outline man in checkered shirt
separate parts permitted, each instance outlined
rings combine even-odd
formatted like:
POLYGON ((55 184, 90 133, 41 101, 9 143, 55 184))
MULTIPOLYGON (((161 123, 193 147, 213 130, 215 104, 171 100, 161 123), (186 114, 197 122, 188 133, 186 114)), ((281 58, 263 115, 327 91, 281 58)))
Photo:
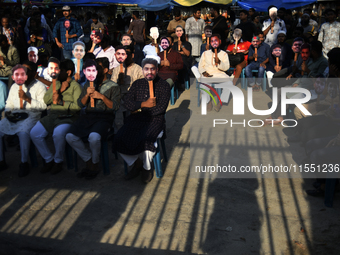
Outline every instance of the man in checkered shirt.
POLYGON ((64 60, 65 59, 71 59, 72 57, 72 46, 74 42, 78 41, 78 39, 83 33, 80 23, 75 19, 70 17, 71 11, 70 7, 68 6, 63 6, 63 9, 62 7, 64 17, 58 20, 58 21, 54 27, 53 31, 53 35, 58 46, 62 51, 64 60), (70 24, 70 26, 68 30, 68 35, 66 35, 66 31, 65 22, 66 20, 69 21, 67 25, 70 24), (60 36, 60 38, 58 38, 58 37, 58 32, 60 36), (67 41, 68 38, 68 43, 67 41))

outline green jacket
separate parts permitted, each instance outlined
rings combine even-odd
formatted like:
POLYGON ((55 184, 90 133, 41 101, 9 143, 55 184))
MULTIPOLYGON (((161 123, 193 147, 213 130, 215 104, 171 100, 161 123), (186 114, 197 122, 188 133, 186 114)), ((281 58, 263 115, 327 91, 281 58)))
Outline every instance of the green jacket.
MULTIPOLYGON (((62 93, 62 100, 64 101, 64 105, 53 104, 52 95, 53 97, 53 86, 51 85, 49 89, 46 93, 44 97, 44 101, 46 105, 51 105, 50 111, 48 115, 40 120, 42 124, 49 133, 52 134, 55 127, 61 124, 71 124, 75 121, 79 114, 81 108, 78 106, 77 101, 81 93, 82 89, 80 85, 76 81, 72 79, 70 84, 68 88, 62 93)), ((58 90, 62 87, 60 81, 56 81, 56 90, 58 90)))
POLYGON ((7 55, 5 55, 0 46, 0 56, 3 56, 4 58, 4 65, 0 72, 1 74, 1 76, 7 76, 11 74, 11 69, 16 65, 20 63, 20 59, 18 51, 14 46, 10 45, 9 48, 7 55))

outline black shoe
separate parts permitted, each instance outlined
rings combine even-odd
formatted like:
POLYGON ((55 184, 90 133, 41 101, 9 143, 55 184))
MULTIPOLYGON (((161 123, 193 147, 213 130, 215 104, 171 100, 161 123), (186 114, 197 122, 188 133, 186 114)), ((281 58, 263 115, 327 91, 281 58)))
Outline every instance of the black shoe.
POLYGON ((125 177, 125 180, 129 180, 137 177, 140 173, 143 166, 143 163, 141 159, 139 157, 135 162, 132 169, 131 169, 125 177))
POLYGON ((311 163, 310 157, 307 157, 303 159, 300 164, 304 165, 307 164, 311 164, 312 162, 311 163))
POLYGON ((324 193, 320 188, 319 189, 311 190, 306 190, 306 192, 308 195, 316 197, 317 196, 322 196, 324 193))
POLYGON ((53 169, 54 164, 54 160, 50 161, 52 162, 45 163, 45 164, 40 171, 40 173, 45 173, 51 171, 52 167, 53 169))
POLYGON ((7 169, 8 167, 8 166, 4 160, 2 161, 0 161, 0 171, 3 171, 7 169))
POLYGON ((59 162, 61 163, 54 163, 54 165, 51 171, 51 174, 54 175, 58 173, 63 170, 63 162, 59 162))
POLYGON ((100 170, 99 169, 99 163, 93 164, 92 162, 92 169, 86 172, 85 177, 85 179, 90 180, 95 178, 98 174, 100 170))
POLYGON ((301 137, 298 133, 297 135, 295 135, 288 137, 287 142, 292 142, 292 143, 296 142, 300 142, 301 141, 301 137))
POLYGON ((153 172, 155 172, 151 169, 152 170, 145 170, 143 167, 142 172, 142 176, 141 176, 143 184, 144 183, 149 183, 153 178, 153 174, 154 176, 153 172))
POLYGON ((322 183, 316 181, 316 182, 313 183, 313 186, 315 189, 319 189, 320 188, 322 183))
POLYGON ((20 163, 19 168, 18 176, 20 177, 24 177, 28 175, 30 172, 30 170, 28 162, 24 162, 26 163, 20 163))

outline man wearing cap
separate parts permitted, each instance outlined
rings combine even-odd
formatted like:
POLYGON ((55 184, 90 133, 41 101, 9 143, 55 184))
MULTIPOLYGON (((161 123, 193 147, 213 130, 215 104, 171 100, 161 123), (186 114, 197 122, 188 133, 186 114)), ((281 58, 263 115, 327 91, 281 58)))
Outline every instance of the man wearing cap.
POLYGON ((301 25, 304 30, 303 34, 312 34, 310 35, 315 36, 317 33, 317 27, 316 27, 312 25, 310 25, 310 18, 309 14, 305 13, 304 13, 301 18, 301 25))
POLYGON ((29 37, 30 35, 30 25, 31 17, 32 17, 33 20, 33 17, 39 16, 39 18, 41 21, 41 27, 45 28, 48 34, 48 40, 51 41, 53 40, 53 34, 49 25, 48 25, 46 20, 44 14, 41 14, 39 9, 36 5, 32 6, 32 15, 27 19, 26 24, 24 30, 26 37, 29 37))
POLYGON ((28 60, 34 63, 37 63, 38 61, 38 49, 35 47, 32 46, 28 48, 27 51, 28 56, 28 60))
POLYGON ((291 65, 291 61, 293 53, 290 45, 285 42, 286 38, 286 32, 282 30, 278 32, 277 40, 277 44, 281 45, 282 53, 282 64, 283 68, 289 67, 291 65))
POLYGON ((65 59, 71 59, 72 57, 72 44, 78 40, 78 39, 83 33, 82 29, 79 22, 75 19, 70 17, 71 11, 70 7, 68 6, 63 6, 63 9, 62 7, 64 17, 58 20, 58 21, 54 27, 53 31, 53 35, 59 48, 62 50, 64 60, 65 59), (64 24, 66 20, 70 20, 70 26, 69 30, 67 30, 64 24), (60 38, 58 38, 58 33, 60 33, 60 38), (67 33, 66 31, 68 31, 68 35, 67 33), (68 43, 67 41, 68 38, 68 43))
POLYGON ((270 19, 268 19, 263 22, 263 26, 262 30, 263 32, 266 37, 265 43, 266 43, 270 46, 271 46, 277 42, 277 35, 280 30, 287 32, 286 28, 285 23, 284 21, 277 17, 277 8, 274 6, 270 6, 268 9, 270 19))
MULTIPOLYGON (((52 80, 48 74, 47 73, 47 69, 42 67, 43 66, 39 65, 37 71, 35 78, 36 79, 46 85, 47 90, 51 84, 52 80), (44 73, 45 70, 45 75, 44 73)), ((28 60, 34 63, 37 63, 39 58, 38 55, 38 50, 36 47, 30 46, 27 51, 28 55, 28 60)))

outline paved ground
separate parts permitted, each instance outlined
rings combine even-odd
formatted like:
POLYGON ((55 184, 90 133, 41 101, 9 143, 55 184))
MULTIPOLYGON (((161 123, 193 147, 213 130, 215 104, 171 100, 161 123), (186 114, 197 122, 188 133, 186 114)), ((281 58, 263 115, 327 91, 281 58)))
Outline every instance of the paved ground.
MULTIPOLYGON (((99 175, 95 180, 89 181, 77 179, 74 170, 66 170, 56 175, 40 174, 36 168, 26 178, 17 178, 17 170, 21 154, 14 148, 10 148, 6 155, 10 169, 0 173, 0 254, 167 254, 340 254, 339 240, 340 236, 340 196, 336 194, 333 208, 326 208, 323 203, 323 198, 308 198, 304 190, 311 187, 313 179, 259 178, 255 174, 252 179, 208 178, 191 178, 189 171, 190 159, 197 157, 208 162, 214 162, 213 156, 237 166, 263 163, 288 164, 299 162, 304 156, 302 148, 297 144, 288 144, 285 140, 287 132, 281 127, 255 129, 232 129, 228 127, 224 130, 211 132, 220 134, 221 140, 216 144, 222 144, 224 149, 223 154, 212 147, 211 151, 196 152, 190 151, 190 115, 200 113, 195 99, 196 91, 193 84, 191 90, 192 103, 190 103, 190 91, 183 92, 174 106, 169 106, 167 114, 167 137, 166 144, 169 163, 163 162, 164 177, 160 179, 155 178, 149 185, 143 185, 138 178, 131 181, 124 181, 123 165, 121 159, 117 160, 110 154, 110 166, 111 172, 110 176, 99 175)), ((209 150, 212 140, 199 133, 193 133, 191 140, 204 143, 209 150)), ((231 110, 231 104, 223 107, 220 113, 211 112, 207 116, 211 118, 220 118, 231 110)), ((270 102, 270 98, 261 93, 254 96, 260 107, 270 102)), ((254 118, 247 112, 244 118, 254 118)))

